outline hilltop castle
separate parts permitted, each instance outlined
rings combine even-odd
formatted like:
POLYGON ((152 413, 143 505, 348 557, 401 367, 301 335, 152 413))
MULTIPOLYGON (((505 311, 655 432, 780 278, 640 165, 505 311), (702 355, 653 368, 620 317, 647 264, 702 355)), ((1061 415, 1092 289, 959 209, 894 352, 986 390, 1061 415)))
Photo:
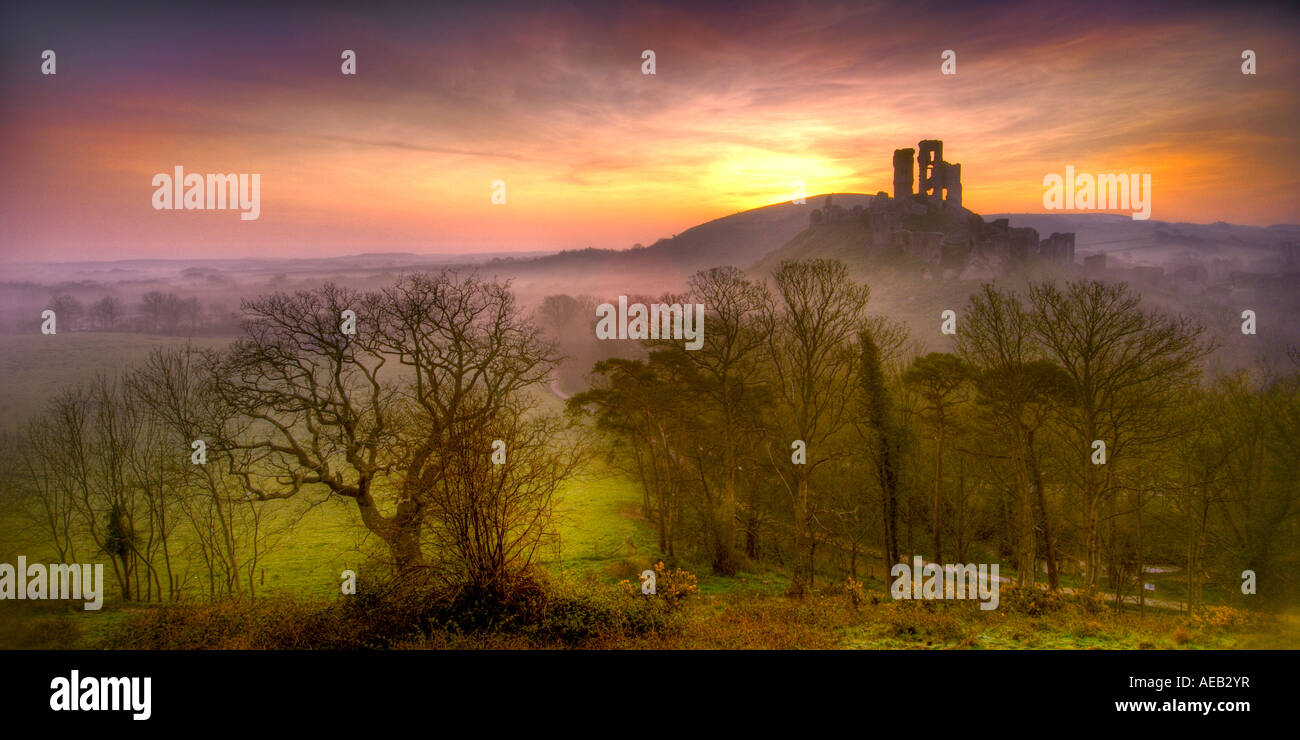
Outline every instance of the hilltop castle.
POLYGON ((1043 240, 1034 228, 1010 228, 1008 219, 986 220, 962 206, 961 165, 944 161, 942 140, 922 140, 917 148, 895 149, 893 156, 893 197, 882 191, 875 195, 867 207, 857 206, 849 210, 833 204, 830 194, 822 208, 811 211, 810 230, 846 229, 856 232, 850 238, 865 245, 870 253, 905 256, 921 263, 927 274, 966 279, 991 277, 1009 266, 1038 260, 1064 265, 1074 265, 1075 234, 1058 232, 1043 240))

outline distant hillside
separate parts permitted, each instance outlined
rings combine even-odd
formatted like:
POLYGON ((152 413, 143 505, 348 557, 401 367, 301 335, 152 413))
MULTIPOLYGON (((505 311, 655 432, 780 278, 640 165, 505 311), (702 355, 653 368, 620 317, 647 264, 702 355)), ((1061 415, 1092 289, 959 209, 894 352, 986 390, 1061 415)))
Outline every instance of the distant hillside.
POLYGON ((1152 220, 1136 221, 1125 215, 1092 213, 1032 214, 985 214, 984 219, 1009 218, 1012 226, 1033 227, 1043 234, 1054 232, 1075 232, 1078 257, 1105 252, 1139 264, 1157 264, 1185 249, 1202 257, 1211 255, 1249 260, 1288 250, 1300 243, 1300 225, 1283 224, 1264 227, 1233 225, 1222 221, 1206 224, 1152 220))
MULTIPOLYGON (((722 265, 748 266, 784 244, 807 227, 810 213, 826 196, 807 196, 807 204, 798 205, 787 202, 740 212, 693 227, 671 238, 662 239, 647 247, 622 250, 572 250, 526 262, 516 261, 510 267, 521 274, 530 270, 577 270, 576 275, 585 275, 590 269, 625 275, 641 275, 646 271, 666 277, 672 275, 683 278, 700 269, 722 265)), ((868 204, 870 195, 834 194, 836 202, 849 207, 868 204)))
POLYGON ((834 258, 849 264, 860 260, 867 252, 870 246, 868 238, 869 233, 854 223, 835 223, 826 225, 818 229, 805 229, 793 237, 790 241, 766 255, 752 265, 743 265, 747 270, 756 274, 769 274, 785 259, 834 258))
POLYGON ((316 277, 358 279, 374 275, 408 271, 437 269, 447 266, 470 266, 503 259, 529 259, 549 253, 518 252, 417 254, 401 252, 369 253, 332 257, 285 257, 198 259, 148 259, 52 262, 0 262, 0 274, 5 282, 29 282, 52 285, 91 281, 107 284, 129 282, 184 280, 205 280, 209 282, 242 282, 276 276, 293 279, 316 277))

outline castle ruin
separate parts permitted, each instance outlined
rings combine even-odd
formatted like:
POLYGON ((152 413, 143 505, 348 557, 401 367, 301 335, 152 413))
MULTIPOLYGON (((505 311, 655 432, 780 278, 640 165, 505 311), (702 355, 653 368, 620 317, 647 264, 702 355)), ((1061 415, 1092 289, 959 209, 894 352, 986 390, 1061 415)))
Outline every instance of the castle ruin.
POLYGON ((1074 264, 1075 234, 1055 233, 1043 240, 1034 228, 1010 227, 1008 219, 986 220, 962 206, 961 165, 944 161, 942 140, 922 140, 915 148, 895 149, 893 156, 893 195, 879 191, 865 208, 859 205, 849 210, 833 203, 829 194, 822 208, 811 211, 809 229, 848 228, 852 233, 843 234, 874 253, 905 256, 923 264, 926 273, 958 278, 990 277, 1011 265, 1040 261, 1069 266, 1074 264))

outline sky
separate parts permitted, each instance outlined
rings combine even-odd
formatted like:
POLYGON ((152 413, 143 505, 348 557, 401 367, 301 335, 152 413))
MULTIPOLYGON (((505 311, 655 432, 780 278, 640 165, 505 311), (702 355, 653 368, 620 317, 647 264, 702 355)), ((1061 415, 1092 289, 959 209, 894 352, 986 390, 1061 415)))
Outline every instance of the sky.
POLYGON ((1043 212, 1044 175, 1064 172, 1152 174, 1152 219, 1261 225, 1300 222, 1299 13, 1284 5, 1080 3, 630 2, 592 3, 335 4, 182 6, 6 5, 0 17, 0 261, 215 257, 308 257, 380 252, 452 253, 629 246, 653 242, 714 218, 791 199, 795 180, 814 193, 890 191, 892 151, 941 138, 946 161, 961 163, 965 206, 979 213, 1043 212), (236 211, 155 210, 153 178, 178 166, 187 172, 260 174, 260 218, 242 221, 236 211), (342 50, 355 50, 357 75, 341 74, 342 50), (956 52, 956 75, 940 74, 943 51, 956 52), (40 74, 45 49, 56 52, 56 75, 40 74), (655 51, 656 75, 642 75, 642 51, 655 51), (1256 53, 1257 75, 1241 74, 1245 49, 1256 53), (504 181, 505 204, 491 201, 497 180, 504 181))

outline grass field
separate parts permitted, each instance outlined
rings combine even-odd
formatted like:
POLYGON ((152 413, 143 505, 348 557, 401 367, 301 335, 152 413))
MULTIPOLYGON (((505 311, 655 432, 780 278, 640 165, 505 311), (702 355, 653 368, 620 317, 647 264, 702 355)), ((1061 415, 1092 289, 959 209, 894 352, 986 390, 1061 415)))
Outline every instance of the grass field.
MULTIPOLYGON (((52 335, 0 335, 0 430, 13 431, 26 419, 41 411, 47 399, 64 389, 87 381, 99 372, 114 374, 131 364, 141 361, 156 347, 183 344, 186 340, 169 337, 121 333, 71 332, 52 335)), ((230 339, 203 337, 191 341, 197 347, 223 347, 230 339)))

